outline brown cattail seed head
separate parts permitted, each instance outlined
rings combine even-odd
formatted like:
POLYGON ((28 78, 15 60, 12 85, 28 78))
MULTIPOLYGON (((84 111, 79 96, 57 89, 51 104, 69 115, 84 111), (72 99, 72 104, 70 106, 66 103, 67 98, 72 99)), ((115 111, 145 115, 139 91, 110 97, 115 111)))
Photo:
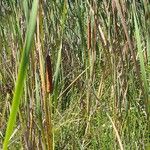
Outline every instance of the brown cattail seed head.
POLYGON ((46 92, 48 93, 52 93, 53 89, 52 78, 52 71, 51 64, 51 60, 49 55, 47 55, 46 58, 46 92))

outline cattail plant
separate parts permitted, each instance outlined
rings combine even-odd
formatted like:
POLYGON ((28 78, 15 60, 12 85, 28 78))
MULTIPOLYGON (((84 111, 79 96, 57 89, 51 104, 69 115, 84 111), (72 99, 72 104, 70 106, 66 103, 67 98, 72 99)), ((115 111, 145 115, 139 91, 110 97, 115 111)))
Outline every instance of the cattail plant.
POLYGON ((150 2, 147 0, 132 1, 126 0, 78 0, 22 0, 12 1, 0 0, 0 149, 46 149, 50 150, 55 149, 125 149, 149 149, 150 99, 150 42, 150 2))
POLYGON ((53 89, 52 78, 52 73, 51 60, 49 55, 47 55, 46 58, 46 97, 45 102, 46 118, 47 134, 48 138, 47 136, 48 144, 48 150, 52 150, 53 148, 53 143, 52 128, 52 119, 51 115, 52 117, 51 112, 52 112, 51 107, 52 104, 51 103, 50 95, 48 94, 52 93, 53 89), (50 103, 49 101, 50 98, 50 103))

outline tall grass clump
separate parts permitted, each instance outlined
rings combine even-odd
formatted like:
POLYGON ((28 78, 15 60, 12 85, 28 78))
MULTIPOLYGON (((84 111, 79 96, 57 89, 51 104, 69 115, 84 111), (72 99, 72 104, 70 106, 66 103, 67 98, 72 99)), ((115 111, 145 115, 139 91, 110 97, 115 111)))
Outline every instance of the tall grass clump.
POLYGON ((7 1, 1 0, 0 5, 0 88, 0 150, 4 145, 4 149, 43 149, 86 149, 90 150, 101 149, 120 149, 124 150, 137 149, 149 149, 150 111, 149 85, 150 69, 150 33, 149 29, 150 21, 150 3, 146 0, 133 1, 121 0, 90 0, 86 1, 82 0, 59 0, 51 1, 47 0, 41 1, 30 0, 18 1, 7 1))

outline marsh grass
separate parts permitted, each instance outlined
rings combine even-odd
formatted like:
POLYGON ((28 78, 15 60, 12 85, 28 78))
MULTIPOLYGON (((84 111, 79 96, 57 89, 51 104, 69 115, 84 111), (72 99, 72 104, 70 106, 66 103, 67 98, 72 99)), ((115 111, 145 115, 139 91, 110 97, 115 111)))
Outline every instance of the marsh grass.
POLYGON ((115 0, 89 1, 79 0, 69 1, 65 0, 45 1, 30 0, 18 1, 6 1, 2 0, 0 3, 0 66, 0 148, 7 149, 38 149, 111 149, 149 149, 149 125, 150 105, 149 92, 150 54, 149 50, 150 46, 150 34, 149 29, 150 19, 149 15, 150 9, 150 5, 148 1, 144 0, 136 1, 115 0), (47 76, 46 59, 50 55, 53 77, 53 91, 50 95, 47 91, 47 76))
POLYGON ((4 150, 7 149, 9 141, 10 138, 13 131, 14 126, 16 119, 18 108, 19 110, 20 99, 22 95, 24 82, 26 77, 26 71, 28 66, 29 58, 29 54, 32 44, 32 40, 34 33, 36 21, 36 17, 38 6, 38 1, 33 1, 33 4, 29 22, 28 27, 27 34, 26 36, 24 50, 23 50, 21 59, 19 71, 16 83, 16 85, 13 98, 12 105, 10 113, 10 117, 9 118, 8 123, 4 140, 3 148, 4 150))

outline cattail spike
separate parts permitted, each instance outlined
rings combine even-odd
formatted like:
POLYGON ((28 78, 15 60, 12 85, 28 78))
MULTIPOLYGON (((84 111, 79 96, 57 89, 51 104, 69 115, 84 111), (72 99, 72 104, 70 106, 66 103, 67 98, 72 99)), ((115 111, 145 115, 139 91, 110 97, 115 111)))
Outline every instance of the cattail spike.
POLYGON ((52 93, 53 89, 52 78, 52 71, 51 64, 51 60, 49 55, 47 55, 46 58, 46 92, 48 93, 52 93))

